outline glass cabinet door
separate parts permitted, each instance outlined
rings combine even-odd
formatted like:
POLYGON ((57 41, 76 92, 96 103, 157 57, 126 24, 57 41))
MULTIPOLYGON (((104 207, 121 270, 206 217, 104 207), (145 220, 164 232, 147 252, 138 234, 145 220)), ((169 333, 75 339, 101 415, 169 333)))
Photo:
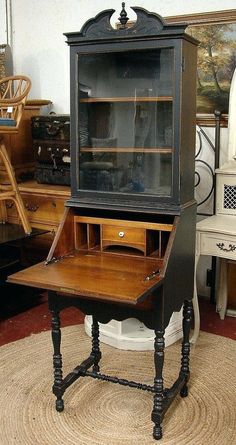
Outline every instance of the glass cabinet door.
POLYGON ((78 121, 79 135, 78 148, 79 152, 78 179, 79 189, 86 190, 127 193, 139 193, 166 197, 172 194, 173 134, 173 100, 174 78, 174 48, 159 49, 89 54, 83 54, 78 57, 79 88, 78 101, 78 121))

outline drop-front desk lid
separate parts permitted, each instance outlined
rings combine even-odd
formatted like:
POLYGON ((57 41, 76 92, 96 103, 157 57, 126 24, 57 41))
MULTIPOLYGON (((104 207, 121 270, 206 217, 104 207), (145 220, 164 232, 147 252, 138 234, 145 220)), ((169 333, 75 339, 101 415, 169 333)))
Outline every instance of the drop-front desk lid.
POLYGON ((45 263, 40 263, 9 276, 7 282, 46 289, 97 300, 116 302, 135 305, 140 302, 158 286, 161 280, 161 269, 163 266, 163 260, 140 257, 130 257, 110 255, 96 255, 92 253, 81 253, 75 252, 55 262, 45 263))

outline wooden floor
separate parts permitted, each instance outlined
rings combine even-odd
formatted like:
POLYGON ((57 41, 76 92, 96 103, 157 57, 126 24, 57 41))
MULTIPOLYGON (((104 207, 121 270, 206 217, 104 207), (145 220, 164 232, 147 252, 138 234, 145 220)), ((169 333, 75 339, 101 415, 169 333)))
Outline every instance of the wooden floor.
MULTIPOLYGON (((32 295, 32 289, 26 288, 19 286, 8 285, 6 289, 1 289, 1 304, 0 327, 0 346, 20 339, 28 336, 32 334, 42 332, 50 329, 50 314, 47 307, 47 294, 39 294, 35 291, 32 295)), ((220 320, 219 316, 215 311, 215 305, 211 304, 207 299, 200 298, 201 328, 204 331, 224 336, 236 340, 236 318, 227 316, 224 320, 220 320)), ((61 318, 62 326, 67 326, 79 323, 83 323, 84 315, 75 308, 68 308, 62 312, 61 318)))

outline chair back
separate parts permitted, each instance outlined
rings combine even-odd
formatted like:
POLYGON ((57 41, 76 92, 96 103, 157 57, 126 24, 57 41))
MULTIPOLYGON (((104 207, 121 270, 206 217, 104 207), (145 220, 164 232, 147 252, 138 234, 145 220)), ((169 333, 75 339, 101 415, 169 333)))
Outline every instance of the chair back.
POLYGON ((23 111, 27 98, 29 92, 31 88, 31 80, 27 76, 17 75, 15 76, 11 76, 0 79, 0 133, 5 133, 17 131, 19 126, 23 111))

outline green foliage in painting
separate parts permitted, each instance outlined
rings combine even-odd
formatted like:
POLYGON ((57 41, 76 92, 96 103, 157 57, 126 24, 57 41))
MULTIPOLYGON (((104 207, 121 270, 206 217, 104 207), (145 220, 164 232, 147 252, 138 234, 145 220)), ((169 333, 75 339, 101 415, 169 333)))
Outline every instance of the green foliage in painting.
POLYGON ((212 25, 191 26, 187 28, 187 32, 196 38, 199 42, 198 57, 197 80, 197 109, 198 113, 212 113, 217 109, 224 113, 228 113, 228 107, 230 84, 236 64, 236 24, 216 24, 212 25))

